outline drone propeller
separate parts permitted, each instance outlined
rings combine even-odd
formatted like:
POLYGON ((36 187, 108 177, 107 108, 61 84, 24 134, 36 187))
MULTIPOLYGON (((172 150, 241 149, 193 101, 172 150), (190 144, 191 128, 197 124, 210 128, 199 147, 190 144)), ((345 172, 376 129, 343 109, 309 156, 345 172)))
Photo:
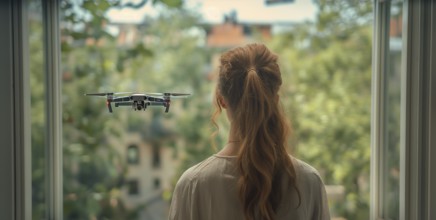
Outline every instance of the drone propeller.
POLYGON ((83 95, 87 96, 105 96, 112 95, 115 93, 87 93, 83 95))
POLYGON ((113 99, 112 95, 125 94, 129 94, 132 92, 118 92, 116 93, 110 92, 108 93, 88 93, 83 95, 88 96, 95 96, 102 97, 106 96, 107 102, 106 100, 106 105, 110 113, 112 113, 113 112, 111 103, 113 99))
POLYGON ((186 97, 192 94, 186 93, 145 93, 146 95, 159 96, 173 97, 186 97))
POLYGON ((104 96, 115 95, 126 94, 130 94, 133 92, 121 92, 113 93, 115 92, 111 92, 107 93, 87 93, 83 95, 88 96, 104 96))

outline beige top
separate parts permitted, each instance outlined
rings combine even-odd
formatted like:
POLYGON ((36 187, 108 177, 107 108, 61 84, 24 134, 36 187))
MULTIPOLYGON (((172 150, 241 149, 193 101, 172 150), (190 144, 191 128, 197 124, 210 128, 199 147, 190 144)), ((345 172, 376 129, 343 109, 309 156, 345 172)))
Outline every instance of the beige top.
MULTIPOLYGON (((237 188, 238 173, 235 168, 236 156, 222 156, 214 155, 187 170, 180 178, 175 188, 171 204, 169 219, 184 220, 243 220, 244 218, 241 204, 238 197, 237 188)), ((297 159, 293 159, 297 176, 297 185, 301 194, 301 204, 298 208, 298 197, 293 187, 285 188, 282 199, 282 203, 278 209, 276 220, 323 220, 330 219, 325 189, 322 181, 317 171, 309 165, 297 159)))

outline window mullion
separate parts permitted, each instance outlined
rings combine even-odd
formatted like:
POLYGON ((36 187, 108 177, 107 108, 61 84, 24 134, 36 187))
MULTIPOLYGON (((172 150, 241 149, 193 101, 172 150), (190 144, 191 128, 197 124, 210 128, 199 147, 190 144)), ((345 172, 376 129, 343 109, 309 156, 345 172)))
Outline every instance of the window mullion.
POLYGON ((45 46, 44 44, 45 60, 46 96, 46 123, 47 127, 46 146, 46 155, 47 191, 47 219, 63 219, 63 214, 62 167, 62 122, 61 83, 60 62, 61 54, 60 47, 59 0, 42 0, 44 33, 45 46))
POLYGON ((388 1, 375 0, 374 9, 373 61, 372 90, 372 105, 371 128, 371 184, 370 188, 371 192, 370 211, 370 218, 374 220, 380 220, 383 216, 383 182, 384 172, 383 159, 385 131, 384 127, 386 119, 384 119, 385 111, 384 99, 385 95, 385 78, 387 58, 387 54, 389 50, 389 24, 390 2, 388 1))

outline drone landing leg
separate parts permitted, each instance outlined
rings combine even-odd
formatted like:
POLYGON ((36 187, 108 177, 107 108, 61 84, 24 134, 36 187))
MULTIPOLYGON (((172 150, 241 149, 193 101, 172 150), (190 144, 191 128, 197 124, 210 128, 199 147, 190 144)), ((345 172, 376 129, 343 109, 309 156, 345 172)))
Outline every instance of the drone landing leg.
POLYGON ((112 107, 110 102, 108 100, 107 105, 108 109, 111 114, 112 112, 112 107))

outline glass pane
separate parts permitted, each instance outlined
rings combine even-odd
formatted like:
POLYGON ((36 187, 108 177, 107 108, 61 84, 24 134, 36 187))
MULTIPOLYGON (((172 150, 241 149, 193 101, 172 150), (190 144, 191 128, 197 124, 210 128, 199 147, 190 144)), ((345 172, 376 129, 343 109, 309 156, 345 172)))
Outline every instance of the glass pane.
MULTIPOLYGON (((279 55, 283 81, 281 100, 294 129, 294 135, 290 141, 294 154, 320 171, 327 187, 332 217, 340 219, 367 220, 369 215, 370 116, 371 96, 372 1, 281 1, 254 0, 118 1, 85 1, 62 1, 62 36, 64 163, 64 219, 166 219, 174 185, 183 171, 214 153, 210 139, 213 132, 210 123, 212 108, 212 98, 220 53, 231 48, 251 42, 263 42, 279 55), (186 99, 172 99, 169 113, 161 106, 150 106, 145 110, 134 111, 131 106, 112 106, 112 114, 106 106, 106 96, 98 97, 82 96, 94 92, 185 92, 194 94, 186 99), (137 150, 128 147, 136 146, 137 150)), ((215 142, 218 149, 224 145, 229 127, 222 116, 219 122, 220 129, 215 142)))
POLYGON ((32 219, 45 219, 45 215, 46 205, 45 201, 46 193, 46 183, 45 150, 46 127, 45 108, 46 103, 45 98, 45 91, 44 56, 44 47, 42 13, 41 0, 28 0, 28 11, 29 43, 29 61, 30 79, 31 101, 31 135, 32 157, 32 219))
POLYGON ((384 218, 393 219, 399 219, 399 192, 400 164, 399 160, 400 154, 400 125, 401 75, 402 36, 402 0, 391 1, 389 25, 389 51, 387 54, 387 67, 385 77, 385 116, 384 114, 385 122, 385 139, 383 157, 384 174, 383 187, 383 206, 384 218))
POLYGON ((311 164, 321 172, 325 182, 328 196, 331 214, 333 219, 369 219, 369 176, 370 154, 371 60, 372 36, 372 6, 370 1, 319 1, 317 6, 318 12, 313 24, 303 23, 297 25, 280 35, 276 47, 282 61, 282 73, 288 73, 284 79, 286 83, 284 96, 287 100, 283 101, 292 120, 295 136, 293 142, 297 156, 311 164))

